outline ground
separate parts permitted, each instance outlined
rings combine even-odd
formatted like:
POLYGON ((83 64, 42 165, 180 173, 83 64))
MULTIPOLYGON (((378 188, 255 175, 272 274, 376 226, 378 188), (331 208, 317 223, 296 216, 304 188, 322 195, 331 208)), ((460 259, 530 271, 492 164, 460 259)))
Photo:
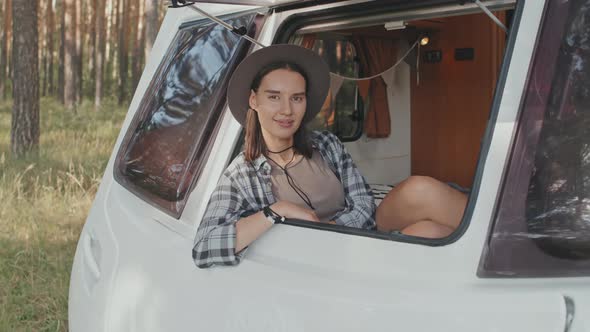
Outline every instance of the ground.
POLYGON ((0 101, 0 331, 67 331, 67 308, 69 277, 77 240, 107 163, 124 117, 126 109, 108 101, 96 112, 89 102, 84 102, 75 112, 66 110, 52 98, 42 98, 41 103, 41 135, 39 152, 21 160, 13 160, 10 155, 11 101, 0 101))

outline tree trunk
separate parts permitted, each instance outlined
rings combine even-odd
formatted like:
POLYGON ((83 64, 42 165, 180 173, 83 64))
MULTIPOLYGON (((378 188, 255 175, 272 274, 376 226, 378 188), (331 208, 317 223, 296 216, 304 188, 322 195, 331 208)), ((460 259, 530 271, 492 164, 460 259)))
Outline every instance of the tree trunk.
POLYGON ((65 31, 64 48, 64 104, 67 109, 73 110, 75 102, 75 73, 76 69, 75 62, 76 57, 75 32, 75 0, 64 0, 65 9, 64 14, 65 31))
POLYGON ((19 75, 14 75, 13 86, 13 102, 11 136, 11 150, 14 156, 23 157, 27 152, 37 150, 39 142, 39 87, 38 54, 37 6, 37 1, 14 1, 13 6, 13 17, 17 18, 13 23, 13 68, 19 75))
POLYGON ((95 29, 97 34, 95 41, 94 65, 95 71, 95 110, 98 110, 101 104, 103 92, 104 69, 105 49, 105 37, 106 33, 105 18, 105 3, 101 0, 96 0, 96 24, 95 29))
POLYGON ((94 91, 95 87, 94 79, 96 74, 94 65, 95 61, 95 52, 96 36, 97 32, 96 27, 97 5, 97 0, 89 0, 89 9, 88 13, 89 19, 88 40, 88 60, 87 65, 89 73, 90 81, 90 87, 89 91, 94 91))
POLYGON ((114 85, 118 85, 118 54, 120 50, 119 48, 118 37, 119 26, 120 16, 120 4, 122 0, 113 0, 113 8, 111 18, 111 34, 110 39, 107 39, 107 47, 111 46, 109 55, 106 56, 111 58, 107 65, 109 67, 110 75, 109 81, 111 82, 111 86, 114 85))
POLYGON ((77 105, 81 102, 82 86, 83 82, 82 73, 82 62, 83 50, 82 46, 83 34, 84 32, 82 28, 83 17, 82 6, 82 0, 74 0, 75 8, 75 62, 74 60, 75 68, 74 78, 75 77, 74 83, 75 101, 77 105))
POLYGON ((0 48, 0 96, 5 99, 8 97, 8 90, 6 85, 9 79, 10 74, 9 69, 9 60, 10 34, 12 23, 12 10, 11 6, 12 0, 3 0, 3 23, 2 36, 0 48))
POLYGON ((64 64, 65 54, 65 4, 62 0, 61 2, 60 9, 60 18, 61 16, 60 25, 60 38, 59 43, 60 47, 59 52, 58 77, 57 94, 58 92, 59 99, 62 104, 66 102, 64 98, 65 94, 64 90, 65 74, 65 66, 64 64))
POLYGON ((3 27, 0 30, 0 98, 4 97, 3 96, 3 92, 5 88, 5 74, 4 67, 5 69, 4 63, 7 52, 6 51, 5 40, 6 30, 4 26, 5 17, 6 9, 6 0, 2 0, 0 3, 0 27, 3 27))
POLYGON ((128 75, 128 51, 129 19, 129 4, 130 0, 119 0, 120 4, 119 19, 118 25, 119 31, 119 43, 118 47, 119 53, 119 83, 118 85, 119 89, 118 100, 119 106, 123 104, 126 98, 127 83, 128 75))
MULTIPOLYGON (((160 27, 162 23, 166 13, 166 10, 158 10, 158 23, 157 27, 160 27)), ((160 3, 159 1, 158 6, 161 6, 161 2, 160 3)))
POLYGON ((48 7, 47 16, 47 21, 48 27, 47 31, 48 55, 48 66, 46 76, 47 74, 48 86, 49 94, 55 94, 54 75, 54 43, 55 21, 55 0, 50 0, 48 7))
POLYGON ((144 19, 145 17, 143 13, 144 12, 143 8, 144 0, 135 0, 135 5, 136 23, 132 24, 136 27, 134 42, 132 61, 133 61, 132 68, 132 88, 133 86, 132 93, 136 89, 140 79, 143 68, 144 58, 144 51, 145 35, 143 31, 144 27, 144 19))
POLYGON ((106 15, 106 37, 105 41, 106 45, 105 56, 105 63, 108 64, 111 59, 111 41, 113 33, 113 29, 115 18, 114 12, 116 13, 116 8, 115 0, 107 0, 106 15))
POLYGON ((158 0, 145 0, 145 42, 144 59, 147 61, 149 54, 150 53, 157 35, 158 29, 158 0))
POLYGON ((47 90, 47 68, 48 64, 47 59, 48 57, 47 52, 47 31, 48 27, 47 20, 47 13, 50 3, 46 2, 39 2, 38 28, 39 26, 38 32, 41 47, 39 51, 40 51, 40 76, 43 75, 42 84, 40 85, 40 89, 42 96, 46 96, 47 90))

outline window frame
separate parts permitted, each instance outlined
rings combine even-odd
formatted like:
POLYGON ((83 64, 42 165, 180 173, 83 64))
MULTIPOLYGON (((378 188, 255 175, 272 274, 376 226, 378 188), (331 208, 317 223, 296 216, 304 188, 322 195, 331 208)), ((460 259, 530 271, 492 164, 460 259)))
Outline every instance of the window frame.
MULTIPOLYGON (((138 198, 168 215, 179 220, 185 208, 191 193, 199 179, 209 156, 222 121, 227 102, 225 93, 232 72, 240 62, 252 50, 252 44, 242 38, 237 41, 236 53, 226 65, 229 69, 227 74, 220 83, 220 87, 223 91, 214 95, 211 101, 212 108, 209 112, 213 118, 201 130, 208 135, 203 135, 204 139, 193 143, 188 152, 191 168, 185 172, 192 174, 188 181, 190 182, 182 198, 176 201, 169 201, 150 191, 129 181, 121 171, 121 165, 129 149, 138 126, 148 117, 153 110, 148 108, 141 109, 142 104, 150 97, 149 92, 155 89, 159 80, 167 69, 170 61, 175 56, 174 51, 177 45, 175 41, 182 30, 191 28, 204 27, 218 24, 207 18, 200 18, 179 24, 173 37, 155 71, 140 101, 117 152, 113 169, 113 175, 116 182, 138 198), (175 212, 169 206, 181 204, 175 212)), ((223 20, 241 17, 247 15, 253 15, 249 33, 250 37, 256 37, 260 32, 265 16, 260 14, 258 9, 235 12, 218 17, 223 20)))
MULTIPOLYGON (((481 189, 481 185, 485 163, 490 149, 494 130, 497 122, 502 97, 508 76, 508 72, 513 54, 526 0, 516 0, 502 62, 493 96, 488 123, 483 136, 472 187, 462 220, 455 232, 444 238, 432 239, 409 236, 399 233, 388 233, 371 230, 357 229, 338 225, 318 223, 313 223, 301 220, 285 220, 285 224, 295 226, 386 240, 435 247, 449 245, 459 240, 467 230, 471 222, 479 193, 481 189)), ((273 44, 287 43, 293 34, 298 30, 307 25, 315 24, 332 21, 350 16, 369 15, 377 13, 383 13, 383 6, 378 3, 370 4, 357 4, 344 7, 331 8, 318 11, 294 14, 283 20, 277 29, 273 40, 273 44)), ((403 1, 399 3, 391 5, 390 12, 405 10, 416 10, 430 7, 434 4, 417 4, 412 1, 403 1)), ((456 4, 456 1, 436 1, 438 5, 456 4)))

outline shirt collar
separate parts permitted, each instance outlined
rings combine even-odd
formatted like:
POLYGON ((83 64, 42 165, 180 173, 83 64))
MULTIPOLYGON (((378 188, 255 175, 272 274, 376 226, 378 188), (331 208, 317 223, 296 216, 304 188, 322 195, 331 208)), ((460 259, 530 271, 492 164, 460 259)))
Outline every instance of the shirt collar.
POLYGON ((267 164, 267 159, 262 153, 260 156, 253 161, 252 162, 253 165, 257 171, 265 164, 267 164))

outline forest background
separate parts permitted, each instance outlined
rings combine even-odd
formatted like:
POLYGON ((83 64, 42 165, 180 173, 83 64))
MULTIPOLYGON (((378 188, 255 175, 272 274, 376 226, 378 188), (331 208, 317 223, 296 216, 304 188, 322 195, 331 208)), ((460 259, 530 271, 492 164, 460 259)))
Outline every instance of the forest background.
POLYGON ((128 104, 138 82, 167 7, 161 0, 0 0, 0 308, 0 331, 67 331, 67 303, 70 270, 77 240, 100 181, 127 109, 128 104))

